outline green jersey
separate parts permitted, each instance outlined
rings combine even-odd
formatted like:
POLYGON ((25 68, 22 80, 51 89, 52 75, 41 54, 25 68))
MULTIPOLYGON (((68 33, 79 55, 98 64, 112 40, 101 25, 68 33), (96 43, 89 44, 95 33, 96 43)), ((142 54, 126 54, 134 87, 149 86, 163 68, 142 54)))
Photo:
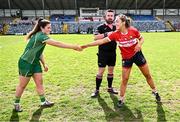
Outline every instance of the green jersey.
POLYGON ((26 61, 31 64, 40 60, 40 57, 46 45, 45 40, 49 39, 49 37, 45 34, 42 32, 37 32, 36 34, 32 35, 32 36, 29 41, 26 47, 22 56, 21 55, 21 59, 25 60, 26 61))

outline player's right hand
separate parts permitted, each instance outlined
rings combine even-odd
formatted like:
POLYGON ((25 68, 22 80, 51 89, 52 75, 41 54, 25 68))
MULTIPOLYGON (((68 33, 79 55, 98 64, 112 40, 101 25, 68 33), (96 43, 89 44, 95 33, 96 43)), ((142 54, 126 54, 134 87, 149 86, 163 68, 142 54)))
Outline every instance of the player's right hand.
POLYGON ((82 50, 81 46, 77 45, 74 50, 78 51, 82 51, 83 49, 82 50))

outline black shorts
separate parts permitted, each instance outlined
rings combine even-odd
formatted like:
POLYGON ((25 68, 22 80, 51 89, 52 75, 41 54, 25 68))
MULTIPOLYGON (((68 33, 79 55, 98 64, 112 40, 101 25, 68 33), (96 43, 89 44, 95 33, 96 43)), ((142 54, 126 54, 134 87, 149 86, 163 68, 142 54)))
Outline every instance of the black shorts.
POLYGON ((101 67, 106 67, 106 65, 111 66, 115 66, 116 62, 116 52, 99 52, 98 54, 97 52, 98 60, 98 66, 101 67))
POLYGON ((133 63, 134 63, 138 66, 144 66, 142 65, 146 64, 146 60, 144 56, 141 51, 137 52, 132 58, 128 59, 122 59, 122 67, 128 67, 126 68, 131 67, 132 67, 133 63))

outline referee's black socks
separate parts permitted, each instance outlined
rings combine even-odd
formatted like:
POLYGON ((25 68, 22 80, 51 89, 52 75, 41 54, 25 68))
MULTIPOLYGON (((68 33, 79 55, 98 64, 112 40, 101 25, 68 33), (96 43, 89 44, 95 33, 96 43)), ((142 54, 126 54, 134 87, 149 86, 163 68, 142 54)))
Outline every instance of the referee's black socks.
POLYGON ((99 90, 102 80, 102 76, 98 75, 96 77, 96 90, 99 90))
POLYGON ((107 74, 108 87, 108 88, 112 88, 113 76, 113 74, 107 74))

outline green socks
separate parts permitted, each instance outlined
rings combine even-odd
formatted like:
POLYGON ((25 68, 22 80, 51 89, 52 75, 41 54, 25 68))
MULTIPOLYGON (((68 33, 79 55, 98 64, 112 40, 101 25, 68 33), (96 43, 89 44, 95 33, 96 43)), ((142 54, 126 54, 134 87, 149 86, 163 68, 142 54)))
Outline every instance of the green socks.
MULTIPOLYGON (((44 95, 39 95, 40 99, 42 103, 46 101, 44 100, 46 100, 44 95)), ((13 103, 18 104, 20 103, 20 97, 15 97, 15 102, 13 103)))
POLYGON ((39 95, 40 99, 42 103, 46 101, 44 100, 46 100, 44 95, 39 95))
POLYGON ((20 103, 20 97, 15 97, 15 102, 13 103, 18 104, 20 103))

